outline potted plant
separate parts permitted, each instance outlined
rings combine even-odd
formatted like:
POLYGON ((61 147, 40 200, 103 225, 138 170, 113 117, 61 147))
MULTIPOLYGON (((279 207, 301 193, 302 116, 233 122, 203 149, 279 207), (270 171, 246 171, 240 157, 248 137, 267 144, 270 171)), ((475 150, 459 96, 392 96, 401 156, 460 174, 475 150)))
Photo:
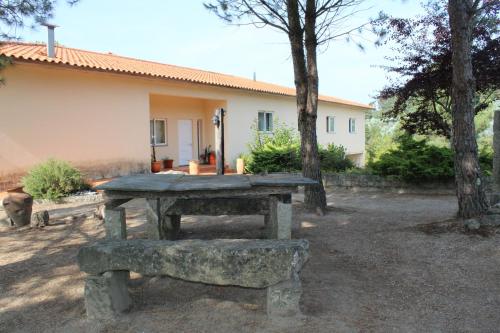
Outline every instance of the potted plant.
POLYGON ((213 164, 215 164, 215 155, 212 151, 211 153, 211 145, 209 145, 205 147, 204 152, 201 156, 200 154, 201 163, 204 164, 212 164, 211 161, 211 155, 213 155, 212 160, 213 158, 213 164))
POLYGON ((152 146, 151 163, 151 171, 154 173, 160 172, 161 170, 161 161, 157 161, 156 156, 155 145, 152 146))
POLYGON ((173 162, 174 160, 167 156, 163 161, 164 167, 164 168, 168 169, 172 169, 173 167, 173 162))
POLYGON ((243 154, 240 154, 239 158, 236 159, 236 166, 237 174, 244 174, 245 169, 245 165, 244 158, 243 154))
POLYGON ((207 160, 208 164, 213 165, 217 164, 216 163, 216 155, 214 151, 211 151, 211 147, 210 145, 206 148, 205 155, 207 158, 207 160))

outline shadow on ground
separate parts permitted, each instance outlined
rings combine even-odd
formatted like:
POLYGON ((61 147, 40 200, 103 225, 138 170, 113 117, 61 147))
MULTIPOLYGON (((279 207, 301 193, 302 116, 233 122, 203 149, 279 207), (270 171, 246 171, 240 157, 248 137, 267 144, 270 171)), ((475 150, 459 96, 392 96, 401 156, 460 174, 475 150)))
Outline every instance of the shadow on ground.
MULTIPOLYGON (((165 277, 144 277, 133 273, 130 287, 134 302, 133 310, 112 324, 85 321, 83 295, 84 274, 79 272, 75 259, 79 246, 104 236, 102 223, 89 217, 95 206, 55 208, 56 222, 42 230, 0 228, 0 332, 163 332, 171 330, 179 332, 335 332, 495 332, 500 326, 498 311, 500 304, 500 244, 498 235, 467 235, 454 229, 455 198, 450 196, 425 196, 378 193, 354 193, 344 190, 330 190, 328 196, 330 208, 327 215, 320 217, 302 210, 302 194, 294 195, 294 238, 305 238, 310 241, 311 258, 301 274, 304 290, 300 306, 305 317, 287 322, 270 322, 265 315, 265 292, 261 290, 212 286, 186 282, 165 277), (69 212, 77 214, 77 219, 65 217, 69 212)), ((182 238, 262 238, 264 234, 262 216, 187 217, 182 220, 182 238)), ((143 203, 137 200, 127 204, 130 238, 144 238, 144 216, 143 203)))

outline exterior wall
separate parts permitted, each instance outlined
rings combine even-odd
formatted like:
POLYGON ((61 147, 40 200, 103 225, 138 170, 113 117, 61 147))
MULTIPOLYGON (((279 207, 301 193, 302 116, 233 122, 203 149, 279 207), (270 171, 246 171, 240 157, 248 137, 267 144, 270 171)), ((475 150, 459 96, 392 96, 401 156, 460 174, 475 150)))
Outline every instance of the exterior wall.
MULTIPOLYGON (((239 154, 245 152, 252 135, 250 128, 257 118, 258 111, 273 111, 275 119, 297 128, 297 121, 294 97, 282 96, 181 82, 176 82, 144 77, 74 69, 60 66, 25 63, 17 63, 1 72, 7 83, 0 87, 0 191, 16 181, 33 165, 51 157, 67 160, 83 170, 89 177, 100 178, 136 172, 149 172, 150 152, 149 118, 168 118, 168 146, 159 148, 157 152, 159 159, 168 155, 177 160, 178 139, 176 123, 178 119, 204 119, 203 147, 214 142, 214 129, 211 119, 216 108, 224 107, 228 110, 225 123, 226 151, 226 162, 232 165, 239 154)), ((364 110, 330 103, 320 103, 318 121, 318 140, 320 144, 334 142, 345 146, 349 154, 364 154, 364 110), (336 134, 326 134, 326 114, 336 116, 336 134), (356 118, 357 134, 348 134, 348 118, 354 114, 356 118)), ((197 148, 193 146, 193 158, 197 157, 197 148)), ((193 135, 196 135, 196 125, 193 120, 193 135)))
POLYGON ((17 182, 18 178, 31 166, 50 157, 68 160, 86 172, 91 177, 104 177, 143 171, 149 168, 149 152, 143 148, 149 144, 149 99, 140 83, 132 80, 117 80, 109 76, 68 70, 52 70, 44 66, 16 64, 7 68, 2 74, 6 80, 5 85, 0 87, 0 183, 17 182))
MULTIPOLYGON (((269 111, 273 112, 274 123, 280 122, 297 129, 298 125, 295 97, 279 97, 262 94, 233 93, 228 99, 227 130, 228 146, 226 150, 226 160, 232 164, 239 154, 247 151, 247 144, 252 138, 252 131, 248 130, 251 125, 255 124, 259 111, 269 111), (246 130, 241 130, 243 125, 246 130)), ((319 144, 324 145, 331 143, 344 146, 350 158, 359 166, 364 166, 365 126, 365 113, 362 109, 329 103, 320 102, 318 109, 317 136, 319 144), (335 133, 327 133, 326 126, 326 116, 335 116, 335 133), (356 133, 349 133, 349 118, 356 118, 356 133)))
POLYGON ((334 143, 337 145, 341 145, 346 149, 352 160, 361 166, 364 165, 365 135, 365 111, 353 107, 336 105, 329 103, 322 103, 320 102, 318 110, 317 133, 319 144, 325 145, 329 143, 334 143), (326 128, 327 116, 334 116, 335 128, 334 133, 328 133, 326 128), (356 121, 356 131, 353 133, 349 133, 349 118, 354 118, 356 121))

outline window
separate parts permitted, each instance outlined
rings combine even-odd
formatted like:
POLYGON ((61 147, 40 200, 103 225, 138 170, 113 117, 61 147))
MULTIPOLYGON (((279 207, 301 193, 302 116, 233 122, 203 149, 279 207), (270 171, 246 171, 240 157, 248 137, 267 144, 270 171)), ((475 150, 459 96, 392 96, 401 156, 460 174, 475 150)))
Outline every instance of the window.
POLYGON ((334 133, 335 131, 335 117, 331 116, 327 116, 326 118, 327 122, 327 133, 334 133))
POLYGON ((271 112, 259 112, 258 115, 258 130, 264 132, 272 132, 273 130, 273 113, 271 112))
POLYGON ((166 145, 167 143, 167 121, 164 119, 151 119, 150 122, 150 144, 153 145, 166 145))
POLYGON ((356 131, 356 119, 354 118, 349 118, 349 133, 355 133, 356 131))

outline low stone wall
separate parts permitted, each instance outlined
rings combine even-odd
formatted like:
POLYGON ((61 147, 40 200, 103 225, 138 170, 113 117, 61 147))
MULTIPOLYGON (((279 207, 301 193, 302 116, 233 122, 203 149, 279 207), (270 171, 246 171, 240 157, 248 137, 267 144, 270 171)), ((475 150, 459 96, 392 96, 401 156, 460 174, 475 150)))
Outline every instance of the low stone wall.
MULTIPOLYGON (((86 179, 92 179, 92 180, 122 176, 133 174, 141 174, 150 172, 150 166, 149 162, 136 161, 130 160, 117 160, 112 162, 100 162, 102 161, 83 163, 71 163, 83 174, 86 179)), ((28 169, 20 169, 16 171, 8 173, 0 173, 0 192, 6 191, 17 188, 21 186, 21 178, 25 176, 28 172, 28 169)))
MULTIPOLYGON (((370 190, 385 191, 399 193, 412 193, 416 194, 420 193, 427 194, 441 194, 446 195, 451 194, 455 194, 455 187, 454 182, 442 182, 411 184, 396 179, 374 175, 364 174, 329 173, 328 173, 323 175, 324 183, 326 187, 336 187, 347 188, 355 190, 359 189, 370 190)), ((489 177, 485 179, 487 188, 489 190, 491 186, 490 178, 489 177)))

